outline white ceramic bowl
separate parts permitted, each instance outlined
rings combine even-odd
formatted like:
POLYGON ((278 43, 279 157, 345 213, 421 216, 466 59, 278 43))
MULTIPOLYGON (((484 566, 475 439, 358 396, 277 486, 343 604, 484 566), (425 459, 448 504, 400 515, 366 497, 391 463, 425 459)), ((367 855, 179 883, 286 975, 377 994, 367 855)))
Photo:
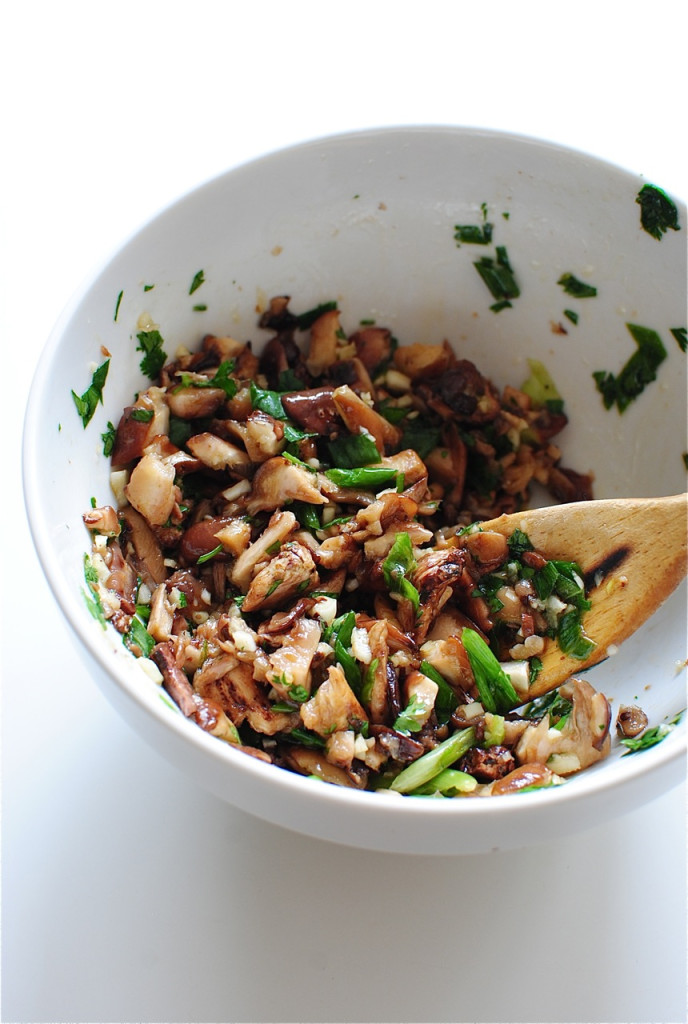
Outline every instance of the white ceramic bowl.
MULTIPOLYGON (((560 437, 567 466, 594 473, 596 497, 663 495, 685 490, 686 356, 669 329, 686 326, 686 209, 679 204, 680 231, 668 230, 659 241, 641 228, 636 198, 644 179, 580 153, 536 140, 487 131, 444 126, 367 131, 300 144, 239 167, 196 189, 153 219, 117 252, 73 300, 50 336, 31 391, 24 436, 25 494, 33 538, 47 579, 99 686, 126 720, 173 764, 224 800, 274 823, 324 839, 372 849, 413 853, 468 853, 513 847, 568 835, 641 805, 679 781, 684 775, 685 724, 647 752, 625 757, 616 743, 609 759, 552 790, 496 798, 436 801, 324 786, 237 752, 177 714, 113 632, 103 631, 86 610, 82 561, 90 543, 81 519, 93 495, 99 503, 111 502, 108 461, 102 454, 101 434, 143 385, 135 339, 137 319, 145 312, 159 325, 169 353, 211 331, 260 340, 255 309, 273 294, 290 294, 297 310, 336 297, 350 331, 365 317, 390 327, 401 343, 449 341, 499 385, 523 383, 529 357, 544 361, 563 395, 571 422, 560 437), (668 353, 654 380, 624 413, 605 409, 591 374, 599 369, 618 373, 635 350, 627 321, 657 330, 668 353), (491 312, 492 296, 471 264, 484 252, 454 242, 454 225, 481 222, 483 202, 494 227, 494 244, 505 246, 522 292, 509 309, 491 312), (112 356, 103 402, 86 430, 77 416, 70 391, 83 392, 105 348, 112 356), (557 280, 567 272, 597 287, 597 297, 579 299, 565 293, 557 280), (189 283, 202 268, 206 283, 191 297, 189 283), (576 325, 563 313, 567 308, 580 315, 576 325)), ((682 588, 619 653, 588 673, 592 682, 617 704, 640 702, 654 725, 685 706, 686 589, 682 588)))

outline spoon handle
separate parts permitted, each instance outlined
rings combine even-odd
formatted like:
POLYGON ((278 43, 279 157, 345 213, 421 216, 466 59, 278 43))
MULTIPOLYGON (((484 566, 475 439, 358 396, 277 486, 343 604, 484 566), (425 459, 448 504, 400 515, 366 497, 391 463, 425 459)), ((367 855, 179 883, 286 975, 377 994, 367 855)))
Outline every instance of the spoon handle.
POLYGON ((529 696, 539 696, 561 685, 567 678, 605 659, 610 651, 634 633, 661 605, 678 586, 688 568, 688 494, 680 494, 663 498, 608 499, 568 504, 524 511, 484 523, 481 527, 509 536, 518 528, 528 535, 535 548, 548 558, 575 561, 581 568, 591 606, 582 619, 586 635, 597 644, 592 654, 584 661, 565 655, 554 640, 547 640, 542 657, 542 669, 530 689, 529 696))

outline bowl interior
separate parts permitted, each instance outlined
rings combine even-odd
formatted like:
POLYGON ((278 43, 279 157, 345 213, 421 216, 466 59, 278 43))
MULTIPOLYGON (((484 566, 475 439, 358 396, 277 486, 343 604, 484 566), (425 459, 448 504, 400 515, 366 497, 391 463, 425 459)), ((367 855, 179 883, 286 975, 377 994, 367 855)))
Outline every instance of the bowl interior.
MULTIPOLYGON (((89 541, 81 520, 93 497, 99 505, 111 501, 108 460, 103 456, 101 435, 145 384, 136 337, 142 317, 157 325, 169 356, 181 345, 194 347, 206 333, 230 334, 259 346, 270 334, 256 327, 258 312, 272 295, 289 294, 297 312, 336 298, 347 332, 366 319, 390 327, 401 343, 448 341, 500 387, 521 384, 529 374, 529 358, 543 362, 564 398, 569 424, 559 438, 566 466, 594 474, 596 497, 663 495, 685 490, 686 356, 673 329, 685 328, 686 291, 685 208, 679 206, 682 231, 669 230, 659 241, 640 228, 638 195, 644 179, 589 157, 542 142, 495 133, 447 128, 409 128, 366 132, 307 143, 242 166, 199 188, 153 219, 118 252, 71 303, 52 334, 36 374, 25 425, 25 491, 32 532, 49 583, 82 644, 135 705, 225 766, 254 760, 236 754, 182 719, 124 650, 118 636, 103 632, 88 614, 84 598, 83 560, 89 541), (617 375, 638 348, 628 323, 657 331, 667 352, 653 379, 623 413, 605 408, 592 373, 605 370, 617 375), (511 265, 521 291, 509 307, 493 312, 494 299, 473 264, 482 257, 498 258, 499 246, 511 265), (88 388, 93 368, 111 359, 102 403, 84 430, 71 396, 88 388), (489 245, 456 244, 455 224, 485 225, 494 225, 489 245), (594 297, 572 296, 559 282, 566 273, 597 288, 594 297), (190 295, 192 280, 203 270, 203 284, 190 295)), ((655 724, 684 708, 686 593, 683 587, 617 655, 590 672, 591 682, 618 703, 641 703, 655 724)), ((609 761, 571 781, 562 790, 625 783, 632 801, 632 779, 680 756, 685 734, 682 726, 655 750, 621 761, 618 749, 609 761)), ((257 763, 241 766, 262 779, 288 775, 257 763)), ((452 815, 476 814, 465 802, 453 801, 452 815)), ((304 791, 304 779, 285 779, 280 784, 304 791)), ((352 802, 351 795, 332 794, 331 800, 352 802)), ((372 795, 353 794, 359 803, 372 795)))

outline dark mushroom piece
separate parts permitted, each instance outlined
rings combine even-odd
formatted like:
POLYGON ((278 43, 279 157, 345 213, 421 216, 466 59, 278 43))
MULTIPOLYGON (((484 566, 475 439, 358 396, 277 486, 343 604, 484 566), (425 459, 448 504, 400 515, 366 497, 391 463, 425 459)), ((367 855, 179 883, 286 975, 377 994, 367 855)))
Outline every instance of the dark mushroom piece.
POLYGON ((648 722, 648 717, 639 706, 631 705, 633 706, 620 705, 616 721, 616 726, 619 733, 625 737, 634 737, 639 735, 647 728, 648 722))
POLYGON ((311 389, 307 389, 282 395, 282 405, 290 419, 305 431, 319 435, 328 436, 340 429, 341 423, 333 397, 334 387, 318 387, 311 389))

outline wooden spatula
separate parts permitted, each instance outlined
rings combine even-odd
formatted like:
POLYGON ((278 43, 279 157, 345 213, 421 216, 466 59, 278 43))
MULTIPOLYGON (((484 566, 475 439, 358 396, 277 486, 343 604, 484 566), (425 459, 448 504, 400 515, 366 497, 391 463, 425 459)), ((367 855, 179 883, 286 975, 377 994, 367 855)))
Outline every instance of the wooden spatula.
POLYGON ((495 531, 509 537, 517 528, 526 533, 536 549, 548 558, 577 562, 581 568, 591 604, 590 610, 584 613, 583 624, 586 635, 597 644, 594 652, 585 662, 563 654, 554 640, 548 640, 541 658, 543 667, 530 689, 529 696, 539 696, 559 686, 572 675, 605 659, 610 651, 636 631, 676 588, 687 571, 688 494, 680 494, 671 497, 630 499, 606 499, 544 507, 500 517, 481 524, 483 529, 495 531))

